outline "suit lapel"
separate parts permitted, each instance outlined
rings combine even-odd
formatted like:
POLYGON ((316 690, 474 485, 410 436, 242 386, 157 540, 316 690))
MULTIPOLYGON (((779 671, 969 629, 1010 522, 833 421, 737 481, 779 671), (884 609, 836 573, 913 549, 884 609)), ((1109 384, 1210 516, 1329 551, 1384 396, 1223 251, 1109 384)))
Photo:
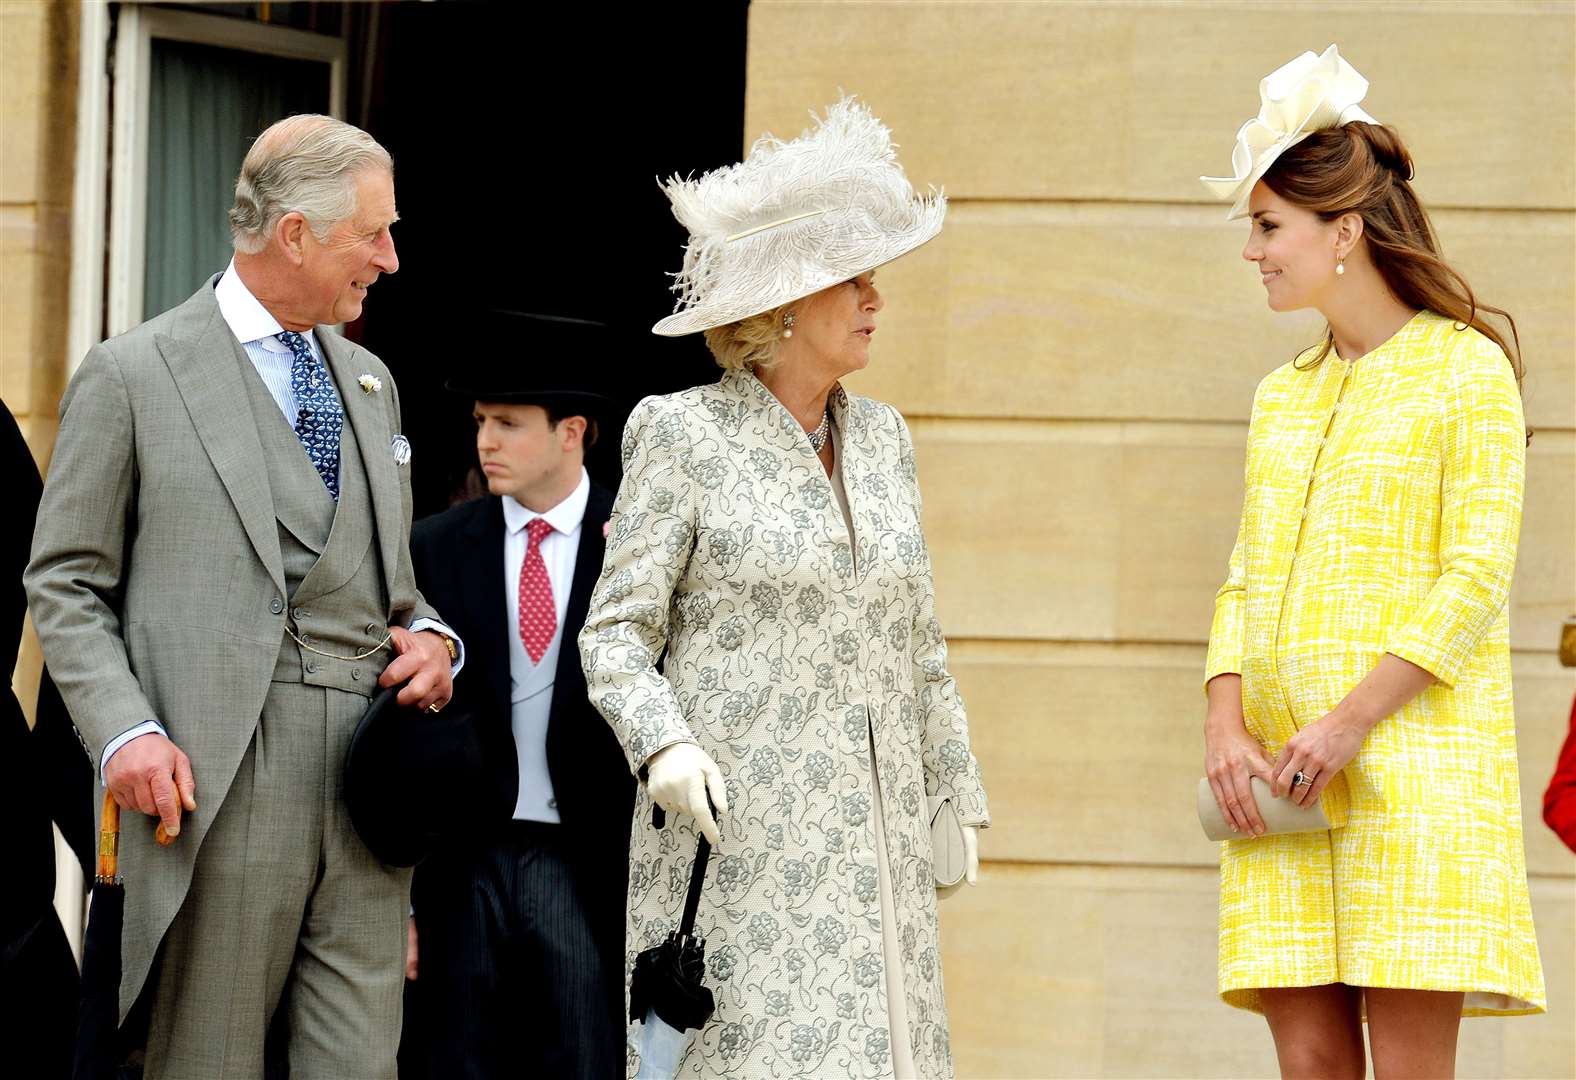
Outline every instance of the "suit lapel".
POLYGON ((367 393, 361 389, 358 380, 362 372, 355 370, 356 347, 344 339, 319 327, 316 336, 339 389, 347 420, 353 427, 371 496, 385 587, 392 594, 392 579, 399 565, 398 546, 402 533, 403 511, 398 479, 391 449, 392 434, 389 428, 388 409, 379 392, 367 393))
MULTIPOLYGON (((169 370, 202 444, 229 495, 255 551, 281 593, 285 592, 285 578, 271 491, 261 444, 248 404, 248 394, 241 365, 251 363, 220 314, 210 282, 183 306, 191 309, 193 334, 178 337, 157 335, 154 340, 169 370)), ((177 321, 176 327, 182 330, 184 320, 177 321)))
POLYGON ((461 602, 468 613, 465 625, 477 628, 474 638, 467 638, 466 649, 472 651, 477 670, 485 674, 489 701, 496 706, 507 724, 510 710, 510 656, 508 647, 507 584, 504 580, 504 551, 505 525, 499 496, 487 496, 479 513, 474 515, 464 530, 465 545, 451 556, 461 561, 457 576, 461 602))
POLYGON ((580 628, 586 623, 591 593, 601 573, 606 541, 602 531, 610 515, 613 499, 611 493, 593 484, 581 524, 580 539, 566 612, 550 717, 556 719, 565 707, 583 705, 585 700, 583 691, 571 696, 558 692, 570 687, 584 687, 584 680, 577 640, 580 628), (572 696, 579 700, 573 702, 567 700, 572 696))

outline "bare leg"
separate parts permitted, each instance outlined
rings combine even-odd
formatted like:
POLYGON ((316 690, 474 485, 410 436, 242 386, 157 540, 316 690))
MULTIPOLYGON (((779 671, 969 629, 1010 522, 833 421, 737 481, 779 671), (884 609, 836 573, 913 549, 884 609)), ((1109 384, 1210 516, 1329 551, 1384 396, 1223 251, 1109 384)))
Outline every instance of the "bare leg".
POLYGON ((1375 1076, 1377 1080, 1444 1080, 1455 1076, 1455 1061, 1463 998, 1461 992, 1445 992, 1370 988, 1365 990, 1375 1076))
POLYGON ((1367 1074, 1360 1011, 1361 989, 1339 983, 1312 987, 1263 989, 1259 993, 1273 1037, 1283 1080, 1362 1080, 1367 1074))

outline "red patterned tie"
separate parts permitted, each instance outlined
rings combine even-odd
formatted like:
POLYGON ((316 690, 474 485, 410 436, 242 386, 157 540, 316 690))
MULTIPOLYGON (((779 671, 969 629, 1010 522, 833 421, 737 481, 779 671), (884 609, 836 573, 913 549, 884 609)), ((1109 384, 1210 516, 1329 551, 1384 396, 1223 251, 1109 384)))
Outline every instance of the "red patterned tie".
POLYGON ((552 640, 557 627, 556 605, 550 581, 540 548, 543 538, 553 530, 553 526, 541 517, 527 523, 528 544, 519 579, 518 608, 518 627, 523 646, 534 663, 540 663, 552 640))

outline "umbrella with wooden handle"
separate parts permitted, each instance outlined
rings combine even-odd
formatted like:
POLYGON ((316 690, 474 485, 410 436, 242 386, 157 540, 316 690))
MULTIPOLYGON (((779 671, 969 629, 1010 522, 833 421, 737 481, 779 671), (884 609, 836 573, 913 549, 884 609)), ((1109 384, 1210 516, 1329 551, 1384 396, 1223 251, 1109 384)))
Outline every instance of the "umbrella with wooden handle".
MULTIPOLYGON (((79 1006, 72 1075, 74 1080, 114 1080, 118 1071, 117 1029, 121 973, 121 941, 124 917, 125 889, 117 868, 121 811, 112 794, 106 789, 102 806, 97 863, 84 942, 79 1006)), ((156 841, 163 847, 173 842, 161 822, 156 831, 156 841)))

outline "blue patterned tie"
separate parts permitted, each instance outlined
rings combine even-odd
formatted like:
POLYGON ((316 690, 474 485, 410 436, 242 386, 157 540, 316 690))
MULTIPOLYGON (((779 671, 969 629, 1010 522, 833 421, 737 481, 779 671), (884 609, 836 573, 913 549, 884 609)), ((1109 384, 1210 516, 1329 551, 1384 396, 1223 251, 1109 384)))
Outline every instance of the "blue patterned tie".
POLYGON ((285 330, 275 336, 290 349, 294 358, 291 371, 291 388, 299 408, 295 430, 313 465, 337 503, 338 495, 340 451, 343 410, 324 365, 316 358, 302 334, 285 330))

